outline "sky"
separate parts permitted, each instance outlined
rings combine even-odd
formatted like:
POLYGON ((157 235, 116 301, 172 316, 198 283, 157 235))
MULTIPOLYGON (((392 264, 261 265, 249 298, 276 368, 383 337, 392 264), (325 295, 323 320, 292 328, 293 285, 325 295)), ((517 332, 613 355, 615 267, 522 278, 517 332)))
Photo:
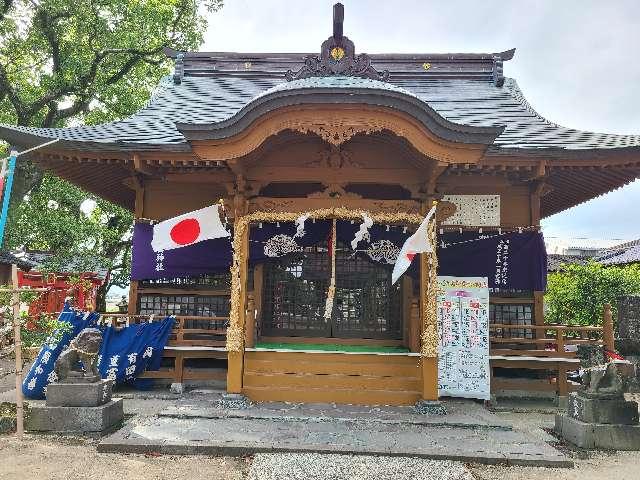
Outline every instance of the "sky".
MULTIPOLYGON (((504 64, 505 75, 516 79, 530 104, 544 117, 563 126, 597 132, 640 135, 640 62, 637 57, 640 40, 640 0, 521 0, 515 1, 475 0, 423 1, 417 0, 342 0, 345 7, 344 33, 355 43, 356 53, 432 53, 465 52, 491 53, 517 48, 514 59, 504 64)), ((201 51, 270 52, 319 52, 320 44, 332 33, 332 0, 226 0, 223 9, 209 15, 209 25, 201 51)), ((640 179, 628 186, 543 220, 543 230, 548 243, 586 238, 627 240, 640 238, 640 223, 635 209, 640 205, 640 179)))

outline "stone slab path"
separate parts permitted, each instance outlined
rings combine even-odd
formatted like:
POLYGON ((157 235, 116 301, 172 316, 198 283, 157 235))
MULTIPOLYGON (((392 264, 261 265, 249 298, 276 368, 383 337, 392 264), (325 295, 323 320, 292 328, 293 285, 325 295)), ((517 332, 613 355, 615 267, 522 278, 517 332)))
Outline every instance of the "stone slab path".
POLYGON ((570 467, 574 463, 540 438, 510 429, 509 425, 491 418, 492 414, 479 405, 467 402, 448 405, 449 415, 442 416, 416 415, 408 409, 321 405, 262 404, 246 410, 230 410, 215 408, 212 403, 200 401, 193 402, 179 402, 152 416, 134 416, 118 431, 102 440, 98 445, 98 452, 226 455, 235 456, 259 453, 293 452, 300 453, 330 453, 453 460, 476 463, 570 467))

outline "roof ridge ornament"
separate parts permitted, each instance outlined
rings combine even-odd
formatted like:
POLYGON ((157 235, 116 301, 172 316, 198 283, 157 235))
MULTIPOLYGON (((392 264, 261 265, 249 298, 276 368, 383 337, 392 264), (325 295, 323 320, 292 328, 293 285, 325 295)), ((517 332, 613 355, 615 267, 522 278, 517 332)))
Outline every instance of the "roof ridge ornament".
POLYGON ((387 81, 389 77, 389 71, 378 72, 371 64, 371 58, 366 54, 355 55, 354 43, 343 35, 344 7, 341 3, 336 3, 333 8, 333 35, 322 43, 320 55, 311 55, 304 58, 305 65, 296 72, 288 70, 285 75, 286 79, 290 81, 312 77, 343 76, 351 76, 372 79, 382 81, 387 81))
POLYGON ((498 55, 493 55, 493 80, 494 84, 498 87, 502 87, 504 84, 503 58, 498 55))
POLYGON ((174 84, 178 85, 182 83, 182 81, 184 74, 184 59, 185 55, 182 51, 176 54, 173 78, 174 84))

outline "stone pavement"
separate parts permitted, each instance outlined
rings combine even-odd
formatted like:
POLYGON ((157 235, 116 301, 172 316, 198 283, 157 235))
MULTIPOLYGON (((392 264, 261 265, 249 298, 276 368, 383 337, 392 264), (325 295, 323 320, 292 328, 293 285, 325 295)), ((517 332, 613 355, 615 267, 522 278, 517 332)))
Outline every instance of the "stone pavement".
POLYGON ((227 455, 234 456, 271 452, 332 453, 457 460, 463 462, 569 467, 574 464, 545 441, 544 434, 532 435, 512 429, 510 425, 484 409, 481 404, 466 400, 447 401, 448 416, 417 415, 408 407, 368 407, 274 403, 259 404, 243 411, 215 408, 216 393, 191 394, 168 402, 168 406, 149 415, 137 415, 127 421, 121 430, 103 439, 97 446, 99 452, 227 455))

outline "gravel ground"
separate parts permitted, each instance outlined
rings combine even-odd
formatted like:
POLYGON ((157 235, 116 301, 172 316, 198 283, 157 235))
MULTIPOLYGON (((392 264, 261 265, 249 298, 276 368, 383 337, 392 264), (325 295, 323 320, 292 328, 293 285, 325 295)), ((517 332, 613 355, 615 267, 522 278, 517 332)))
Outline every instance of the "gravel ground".
POLYGON ((587 459, 575 459, 575 469, 561 469, 526 467, 511 467, 476 465, 470 467, 474 480, 604 480, 640 480, 640 452, 619 452, 615 453, 600 452, 591 453, 587 459))
POLYGON ((235 480, 246 478, 247 462, 243 459, 224 457, 157 456, 110 454, 96 453, 95 446, 91 441, 53 436, 38 436, 26 435, 22 445, 14 436, 0 436, 0 479, 13 480, 78 480, 82 479, 103 480, 185 480, 210 480, 214 479, 235 480))
POLYGON ((470 472, 460 463, 448 461, 437 461, 413 458, 399 457, 388 457, 312 454, 256 454, 253 459, 249 472, 249 480, 340 480, 344 479, 359 480, 474 480, 470 472))

